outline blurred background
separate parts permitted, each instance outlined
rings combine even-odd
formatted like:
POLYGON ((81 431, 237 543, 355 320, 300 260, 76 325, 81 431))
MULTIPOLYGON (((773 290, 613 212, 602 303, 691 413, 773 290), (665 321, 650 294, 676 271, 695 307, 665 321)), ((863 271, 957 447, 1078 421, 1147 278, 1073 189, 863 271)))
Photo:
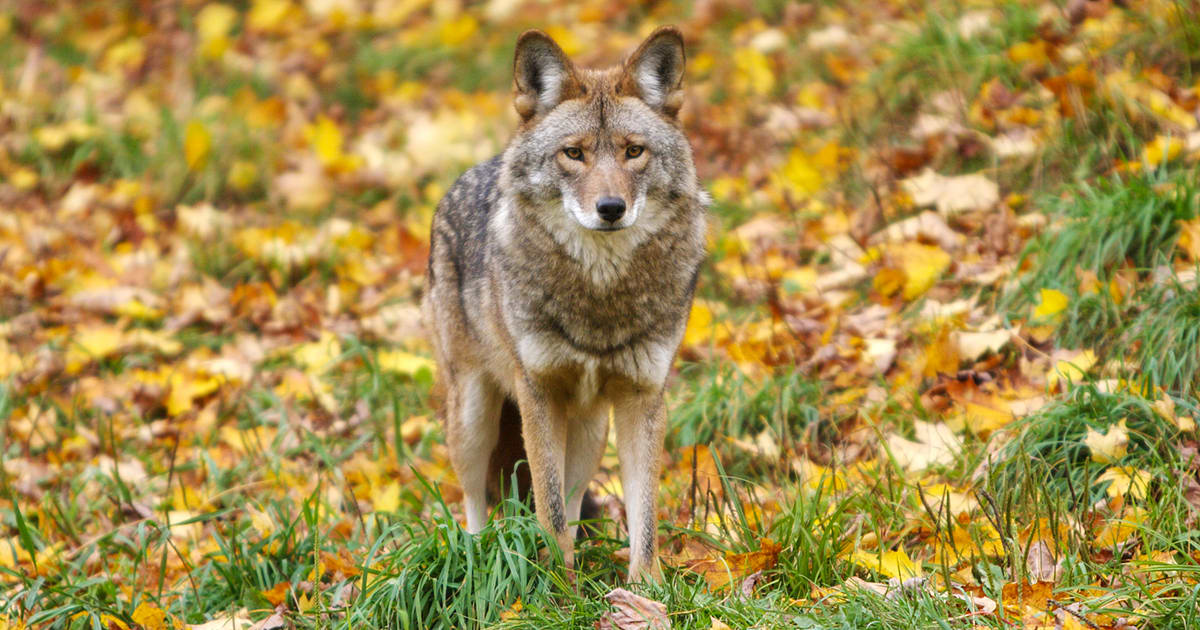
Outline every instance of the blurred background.
MULTIPOLYGON (((463 627, 464 620, 540 628, 589 626, 605 606, 589 589, 571 596, 587 619, 556 617, 554 580, 527 565, 508 582, 482 584, 455 549, 485 565, 513 545, 536 557, 532 520, 473 542, 442 526, 461 515, 435 412, 435 375, 417 313, 434 205, 461 172, 502 150, 517 121, 510 101, 513 43, 525 28, 545 29, 580 66, 617 64, 657 25, 677 24, 687 39, 686 101, 680 117, 713 204, 710 250, 673 385, 662 500, 664 555, 691 572, 657 593, 675 608, 766 570, 758 604, 703 599, 679 627, 717 628, 718 617, 751 624, 789 606, 816 602, 851 576, 908 578, 932 562, 991 597, 1029 564, 971 502, 956 503, 954 519, 992 529, 946 533, 919 496, 933 483, 967 502, 975 466, 1007 424, 1028 416, 1069 445, 1129 414, 1140 435, 1177 436, 1194 412, 1200 338, 1147 332, 1200 330, 1189 296, 1200 255, 1200 226, 1189 182, 1200 147, 1197 125, 1200 16, 1194 3, 1165 1, 964 2, 598 1, 319 0, 0 2, 0 627, 324 627, 335 620, 381 627, 463 627), (1086 375, 1115 383, 1145 365, 1143 388, 1084 404, 1066 394, 1086 375), (398 577, 407 565, 458 577, 420 583, 398 577), (992 577, 961 550, 946 560, 946 536, 970 548, 992 577), (1044 228, 1075 229, 1048 239, 1044 228)), ((1108 464, 1064 454, 1039 474, 1014 472, 993 494, 1034 492, 1013 480, 1047 478, 1058 510, 1108 464)), ((580 552, 588 580, 620 581, 620 511, 611 511, 613 536, 580 552)), ((962 614, 961 601, 938 599, 909 620, 962 614)), ((1161 455, 1127 465, 1168 476, 1182 465, 1161 455)), ((610 454, 596 488, 611 499, 621 492, 610 454)), ((1197 552, 1168 528, 1152 551, 1197 552)), ((1082 527, 1058 538, 1073 553, 1096 542, 1082 527)), ((1135 518, 1123 501, 1089 522, 1135 518)), ((1075 587, 1124 568, 1079 570, 1075 587)), ((1189 513, 1179 493, 1154 505, 1189 513)))

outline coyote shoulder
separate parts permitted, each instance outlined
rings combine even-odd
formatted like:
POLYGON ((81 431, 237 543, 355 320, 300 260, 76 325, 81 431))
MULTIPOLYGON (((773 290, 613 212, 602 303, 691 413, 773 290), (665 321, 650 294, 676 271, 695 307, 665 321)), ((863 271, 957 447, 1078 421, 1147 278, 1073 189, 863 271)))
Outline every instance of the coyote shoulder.
POLYGON ((518 39, 514 63, 514 104, 522 122, 503 153, 466 171, 440 202, 433 221, 427 287, 423 308, 445 392, 444 416, 451 459, 463 489, 468 530, 478 532, 487 519, 488 498, 518 459, 527 459, 536 513, 541 525, 556 538, 569 568, 573 563, 573 538, 589 482, 605 449, 611 409, 630 538, 630 580, 657 574, 656 495, 666 421, 663 390, 685 327, 705 244, 707 197, 697 182, 690 146, 676 118, 682 102, 683 40, 678 30, 667 26, 652 33, 623 65, 603 70, 577 69, 553 40, 541 31, 528 31, 518 39))

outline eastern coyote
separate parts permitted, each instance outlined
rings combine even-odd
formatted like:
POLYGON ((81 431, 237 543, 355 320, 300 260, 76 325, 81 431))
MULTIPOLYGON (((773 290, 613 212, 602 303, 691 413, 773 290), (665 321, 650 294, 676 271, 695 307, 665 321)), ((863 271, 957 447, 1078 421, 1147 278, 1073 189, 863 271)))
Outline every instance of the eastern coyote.
POLYGON ((451 460, 463 487, 468 530, 476 533, 487 520, 488 495, 519 458, 528 459, 536 513, 541 525, 555 536, 569 568, 573 566, 573 539, 587 487, 604 451, 612 409, 630 540, 629 580, 657 575, 656 496, 666 421, 663 388, 685 327, 705 243, 708 197, 698 185, 690 147, 676 118, 683 100, 684 39, 676 28, 664 27, 651 34, 623 65, 603 70, 577 69, 549 35, 529 30, 518 39, 514 63, 514 104, 522 123, 503 153, 465 172, 440 202, 433 223, 424 311, 446 395, 444 412, 451 460))

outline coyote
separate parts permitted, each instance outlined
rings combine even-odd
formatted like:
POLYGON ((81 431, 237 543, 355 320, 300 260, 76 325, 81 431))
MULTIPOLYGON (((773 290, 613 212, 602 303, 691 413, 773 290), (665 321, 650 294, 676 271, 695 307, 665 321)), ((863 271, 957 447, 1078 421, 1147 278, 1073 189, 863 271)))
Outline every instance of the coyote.
POLYGON ((451 461, 463 488, 468 531, 478 532, 487 520, 488 500, 519 459, 527 459, 535 509, 540 525, 555 538, 569 570, 573 568, 573 543, 586 492, 606 445, 610 415, 614 423, 630 542, 629 580, 658 576, 656 496, 667 416, 662 392, 685 328, 705 245, 708 197, 697 182, 690 146, 676 118, 683 100, 684 39, 674 27, 662 27, 650 35, 623 65, 603 70, 577 69, 551 37, 535 29, 519 36, 514 59, 514 105, 521 122, 503 153, 463 173, 439 204, 433 222, 423 315, 429 330, 445 395, 444 416, 451 461))

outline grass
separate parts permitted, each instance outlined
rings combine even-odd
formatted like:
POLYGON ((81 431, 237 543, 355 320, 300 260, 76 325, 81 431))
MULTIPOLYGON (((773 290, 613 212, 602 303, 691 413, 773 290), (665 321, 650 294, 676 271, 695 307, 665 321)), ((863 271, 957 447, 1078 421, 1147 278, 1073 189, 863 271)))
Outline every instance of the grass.
POLYGON ((1195 187, 1186 173, 1169 173, 1165 169, 1145 175, 1104 179, 1093 185, 1084 185, 1049 201, 1050 229, 1027 244, 1019 264, 1032 268, 1003 299, 1010 313, 1022 314, 1042 289, 1056 289, 1068 295, 1069 303, 1056 334, 1067 347, 1087 346, 1103 357, 1123 361, 1136 368, 1121 375, 1137 379, 1150 389, 1162 387, 1186 396, 1197 388, 1197 359, 1200 355, 1200 311, 1193 288, 1180 283, 1170 266, 1180 222, 1200 216, 1195 187))
MULTIPOLYGON (((1200 297, 1176 272, 1178 222, 1199 216, 1194 178, 1185 165, 1116 175, 1113 165, 1138 157, 1155 124, 1093 94, 1083 115, 1055 126, 1034 158, 1008 163, 955 148, 937 151, 929 165, 941 174, 984 172, 1049 216, 1049 228, 1027 241, 1012 288, 998 296, 999 312, 1013 322, 1054 325, 1051 341, 978 370, 995 372, 1060 348, 1094 350, 1101 358, 1098 377, 1126 377, 1130 386, 1085 382, 1050 395, 1047 406, 985 440, 968 437, 956 460, 915 477, 888 459, 843 462, 841 446, 857 441, 867 459, 893 430, 912 438, 914 423, 940 419, 919 400, 930 383, 912 365, 927 339, 904 333, 892 382, 867 377, 842 386, 795 368, 746 372, 727 360, 682 362, 671 387, 660 534, 669 563, 662 583, 630 587, 666 605, 674 628, 1003 628, 1008 622, 973 611, 956 581, 1003 604, 1006 587, 1031 576, 1029 553, 1040 535, 1051 535, 1062 569, 1055 595, 1092 611, 1132 616, 1140 627, 1185 628, 1200 626, 1200 542, 1185 450, 1194 441, 1152 407, 1168 395, 1180 415, 1196 416, 1200 374, 1200 297), (752 591, 712 586, 701 573, 684 568, 698 543, 713 554, 755 554, 771 540, 781 551, 752 591), (1124 420, 1129 430, 1128 452, 1115 463, 1150 475, 1145 498, 1117 498, 1084 440, 1124 420), (847 580, 887 583, 888 572, 853 558, 854 552, 909 554, 928 580, 880 594, 847 580), (1061 290, 1069 300, 1057 323, 1027 321, 1041 289, 1061 290), (696 491, 695 470, 679 464, 703 446, 716 455, 717 485, 696 491), (942 563, 936 542, 965 530, 961 548, 1002 547, 942 563), (952 513, 948 494, 928 490, 936 482, 977 502, 967 517, 952 513), (1129 519, 1129 537, 1105 542, 1104 530, 1129 519), (827 463, 816 478, 799 464, 827 463), (868 387, 884 399, 865 403, 868 387)), ((428 370, 400 377, 380 365, 379 354, 411 342, 345 333, 361 302, 408 303, 421 289, 404 266, 423 253, 411 244, 382 251, 380 272, 400 288, 352 287, 340 269, 383 250, 340 251, 291 268, 247 254, 223 234, 213 241, 177 240, 192 273, 180 283, 210 279, 230 289, 261 288, 263 312, 310 318, 296 295, 355 303, 315 325, 268 331, 256 317, 195 323, 173 333, 188 358, 207 363, 248 338, 288 335, 288 343, 312 343, 314 330, 337 330, 337 355, 316 368, 268 347, 250 376, 222 384, 221 394, 198 394, 187 414, 167 414, 161 384, 136 381, 134 373, 166 362, 148 349, 103 358, 86 372, 0 386, 0 616, 45 628, 133 627, 139 606, 148 603, 196 625, 223 615, 258 621, 277 613, 293 628, 590 628, 611 608, 602 596, 625 579, 624 533, 606 517, 577 548, 578 580, 571 584, 526 503, 509 496, 480 535, 463 531, 428 370), (276 377, 309 373, 330 387, 331 403, 276 377)), ((316 230, 332 217, 376 215, 380 240, 399 237, 378 204, 407 220, 432 203, 454 168, 413 158, 414 175, 396 190, 382 179, 340 183, 333 201, 302 213, 282 208, 273 178, 297 149, 244 120, 239 98, 265 99, 285 92, 273 76, 196 61, 187 68, 201 106, 185 114, 161 103, 148 129, 103 126, 98 135, 51 152, 22 131, 0 154, 38 172, 37 196, 56 199, 78 181, 104 185, 125 178, 144 183, 154 221, 117 206, 112 215, 170 231, 178 204, 206 202, 245 210, 253 225, 295 224, 316 230), (183 131, 192 119, 210 125, 214 149, 203 167, 187 168, 183 131), (258 177, 245 189, 230 183, 234 159, 252 163, 258 177)), ((910 125, 937 91, 959 90, 965 109, 988 80, 1031 94, 1070 68, 1058 58, 1032 70, 1011 60, 1012 47, 1042 37, 1037 6, 1010 1, 999 6, 990 32, 967 38, 958 31, 961 8, 944 2, 914 16, 876 65, 848 87, 840 52, 817 55, 789 46, 766 59, 777 77, 766 100, 786 110, 808 81, 847 87, 845 119, 794 142, 837 140, 864 155, 880 146, 910 142, 910 125)), ((512 38, 508 32, 479 32, 479 46, 440 46, 436 30, 410 32, 405 39, 368 25, 332 39, 329 69, 311 85, 344 127, 410 112, 408 99, 471 112, 474 91, 508 89, 512 38)), ((1157 67, 1191 86, 1200 38, 1194 22, 1147 18, 1143 29, 1099 60, 1116 65, 1132 50, 1131 72, 1157 67)), ((862 168, 831 183, 830 216, 814 212, 792 218, 798 233, 823 221, 849 221, 873 187, 862 168)), ((757 28, 732 11, 712 17, 710 57, 738 54, 757 28)), ((739 325, 781 305, 745 303, 714 269, 702 276, 702 296, 728 303, 739 325)), ((793 35, 826 25, 828 15, 796 17, 793 6, 756 1, 765 25, 799 20, 793 35)), ((720 232, 774 208, 761 197, 719 203, 720 232)), ((67 66, 94 69, 94 55, 48 31, 47 55, 67 66)), ((721 57, 707 71, 712 102, 737 103, 721 57)), ((0 31, 1 94, 15 86, 13 38, 0 31)), ((72 325, 58 300, 68 294, 49 277, 50 322, 55 330, 72 325)), ((28 122, 34 128, 81 114, 52 101, 28 122)), ((881 303, 867 279, 847 292, 846 310, 881 303)), ((397 115, 400 132, 379 142, 381 152, 403 143, 413 121, 397 115)), ((644 18, 692 8, 634 9, 624 20, 632 29, 644 18)), ((285 114, 307 120, 323 110, 298 97, 285 114)), ((2 324, 7 328, 34 300, 20 296, 2 324)), ((798 263, 827 262, 808 250, 784 253, 798 263)), ((70 342, 58 330, 46 348, 56 352, 70 342)), ((3 290, 47 281, 33 273, 3 290)), ((122 316, 104 315, 96 320, 124 327, 122 316)))

